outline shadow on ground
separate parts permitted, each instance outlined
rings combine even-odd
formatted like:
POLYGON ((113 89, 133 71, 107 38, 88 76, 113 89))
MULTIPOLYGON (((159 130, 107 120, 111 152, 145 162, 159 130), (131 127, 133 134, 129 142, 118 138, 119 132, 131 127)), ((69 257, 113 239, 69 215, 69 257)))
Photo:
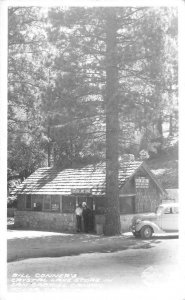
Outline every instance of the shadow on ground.
POLYGON ((178 239, 179 238, 178 234, 173 234, 175 235, 170 235, 156 236, 152 236, 151 240, 156 240, 156 239, 160 240, 171 239, 178 239))
MULTIPOLYGON (((8 253, 7 257, 8 262, 30 258, 47 257, 54 257, 73 256, 88 253, 111 253, 124 250, 131 249, 144 249, 151 248, 156 246, 160 243, 162 239, 177 238, 177 236, 165 236, 159 237, 154 236, 149 240, 136 239, 136 238, 130 235, 124 235, 111 237, 92 235, 94 234, 78 234, 44 233, 46 232, 40 233, 40 236, 31 236, 31 232, 27 231, 25 235, 18 237, 13 237, 8 240, 8 253)), ((7 231, 11 234, 17 233, 16 231, 11 230, 7 231)))

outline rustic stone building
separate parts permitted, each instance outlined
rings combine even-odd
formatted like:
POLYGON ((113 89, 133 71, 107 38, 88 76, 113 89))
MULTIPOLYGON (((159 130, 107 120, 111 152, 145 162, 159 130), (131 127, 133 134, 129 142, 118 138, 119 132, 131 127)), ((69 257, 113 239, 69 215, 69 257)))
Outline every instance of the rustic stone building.
MULTIPOLYGON (((55 168, 40 168, 25 180, 20 186, 18 190, 18 206, 15 215, 15 225, 27 228, 66 232, 75 232, 76 226, 76 222, 74 212, 77 205, 85 201, 92 211, 93 218, 92 231, 99 231, 98 228, 103 227, 105 219, 104 214, 106 205, 105 190, 105 172, 106 174, 105 164, 97 164, 79 168, 59 170, 55 168)), ((146 212, 154 212, 166 193, 144 162, 138 161, 122 162, 120 166, 119 176, 120 214, 122 231, 128 231, 131 219, 134 214, 146 212)))

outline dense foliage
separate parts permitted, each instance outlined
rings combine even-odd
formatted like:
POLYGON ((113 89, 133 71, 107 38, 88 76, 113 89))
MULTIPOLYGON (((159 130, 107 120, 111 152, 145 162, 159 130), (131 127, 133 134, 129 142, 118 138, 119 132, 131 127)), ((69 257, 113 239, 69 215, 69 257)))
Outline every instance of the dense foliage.
POLYGON ((21 177, 26 177, 36 169, 43 161, 46 155, 41 146, 41 137, 43 129, 41 120, 40 103, 40 90, 45 80, 42 64, 42 52, 44 48, 45 40, 43 25, 40 18, 39 9, 35 8, 25 8, 13 7, 9 9, 8 47, 9 45, 8 66, 8 139, 8 162, 9 168, 18 172, 21 177))

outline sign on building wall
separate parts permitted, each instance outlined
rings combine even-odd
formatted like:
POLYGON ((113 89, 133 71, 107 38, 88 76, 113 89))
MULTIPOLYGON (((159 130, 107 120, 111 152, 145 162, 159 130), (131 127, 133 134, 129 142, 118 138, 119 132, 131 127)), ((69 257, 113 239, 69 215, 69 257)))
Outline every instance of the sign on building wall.
POLYGON ((51 204, 51 210, 54 211, 58 211, 60 209, 59 204, 53 203, 55 204, 51 204))
POLYGON ((135 179, 136 188, 149 188, 149 179, 148 179, 144 177, 139 177, 135 179))
POLYGON ((91 188, 72 188, 71 190, 71 194, 91 194, 92 190, 91 188))

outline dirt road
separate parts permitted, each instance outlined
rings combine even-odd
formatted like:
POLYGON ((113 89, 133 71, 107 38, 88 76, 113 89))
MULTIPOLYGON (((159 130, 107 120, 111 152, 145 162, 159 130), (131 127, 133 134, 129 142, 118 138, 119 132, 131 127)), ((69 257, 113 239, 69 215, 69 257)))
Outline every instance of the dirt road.
POLYGON ((178 240, 177 236, 165 236, 155 237, 147 241, 137 240, 129 234, 118 237, 111 237, 70 234, 59 234, 31 232, 9 232, 8 251, 8 282, 9 290, 13 291, 22 290, 29 291, 58 290, 62 291, 87 289, 98 290, 108 289, 135 290, 151 289, 155 291, 160 287, 168 292, 172 289, 171 293, 181 289, 178 259, 178 240))

